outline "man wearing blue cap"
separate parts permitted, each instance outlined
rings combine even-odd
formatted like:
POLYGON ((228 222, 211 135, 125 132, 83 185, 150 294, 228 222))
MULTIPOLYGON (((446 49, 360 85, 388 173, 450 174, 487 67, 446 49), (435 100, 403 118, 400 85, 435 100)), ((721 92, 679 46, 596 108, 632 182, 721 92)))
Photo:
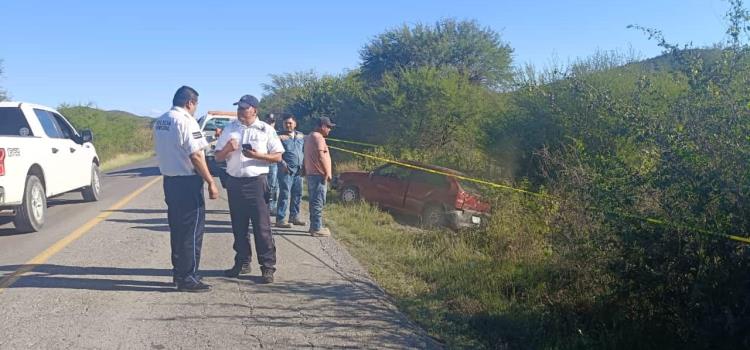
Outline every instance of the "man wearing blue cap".
POLYGON ((256 251, 262 274, 262 282, 273 283, 276 260, 276 251, 274 239, 271 231, 269 207, 270 192, 268 178, 269 166, 280 161, 284 149, 274 128, 259 119, 257 115, 258 99, 251 95, 245 95, 236 103, 238 119, 228 124, 217 141, 215 157, 219 161, 227 160, 227 189, 234 240, 235 260, 234 266, 224 272, 227 277, 234 277, 251 272, 251 247, 249 237, 248 224, 252 223, 256 251))

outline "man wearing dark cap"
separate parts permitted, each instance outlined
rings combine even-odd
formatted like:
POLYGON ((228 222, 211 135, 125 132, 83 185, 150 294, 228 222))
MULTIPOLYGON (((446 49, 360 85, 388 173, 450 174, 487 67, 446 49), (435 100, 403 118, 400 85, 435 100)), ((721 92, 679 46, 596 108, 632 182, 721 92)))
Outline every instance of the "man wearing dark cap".
POLYGON ((328 117, 322 117, 318 119, 317 126, 314 131, 305 137, 304 148, 304 167, 308 184, 308 189, 310 220, 310 234, 315 237, 323 237, 330 236, 330 231, 323 227, 322 217, 323 209, 326 200, 327 184, 332 180, 332 167, 330 154, 325 139, 329 134, 335 125, 328 117))
POLYGON ((193 116, 197 108, 198 94, 193 88, 184 85, 178 89, 173 98, 173 108, 154 122, 153 132, 156 152, 160 171, 163 176, 163 189, 168 210, 167 215, 170 232, 171 254, 173 269, 173 281, 179 291, 194 292, 207 292, 212 288, 203 282, 198 274, 205 218, 205 206, 203 190, 204 180, 208 185, 209 199, 218 199, 218 189, 211 176, 205 161, 203 149, 209 146, 193 116))
POLYGON ((284 149, 274 128, 259 119, 257 115, 258 99, 251 95, 245 95, 236 103, 238 119, 226 125, 223 132, 217 141, 215 157, 219 161, 227 160, 227 189, 234 240, 235 260, 234 267, 223 272, 229 277, 237 277, 242 274, 248 274, 251 270, 251 247, 249 238, 248 224, 252 223, 256 251, 264 283, 272 283, 274 279, 276 256, 275 244, 271 231, 268 203, 270 195, 268 177, 269 165, 280 161, 284 149))

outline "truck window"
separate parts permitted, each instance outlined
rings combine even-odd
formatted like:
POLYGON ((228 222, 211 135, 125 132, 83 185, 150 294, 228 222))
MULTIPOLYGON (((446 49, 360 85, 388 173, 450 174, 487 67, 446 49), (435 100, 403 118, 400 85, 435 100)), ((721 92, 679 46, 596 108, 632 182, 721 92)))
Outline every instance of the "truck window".
POLYGON ((46 134, 51 138, 65 138, 63 133, 51 113, 47 111, 38 109, 33 109, 42 126, 46 134))
POLYGON ((218 128, 219 128, 223 129, 230 121, 230 119, 222 118, 213 118, 208 121, 204 127, 203 131, 214 131, 218 128))
POLYGON ((424 172, 425 171, 414 170, 412 174, 412 181, 417 182, 423 183, 431 186, 438 187, 447 187, 448 183, 444 175, 432 173, 424 172))
POLYGON ((33 136, 28 123, 20 108, 10 107, 0 108, 0 136, 33 136))
POLYGON ((411 170, 397 165, 389 164, 382 167, 374 171, 374 175, 378 176, 389 177, 401 180, 406 180, 409 175, 411 170))
POLYGON ((64 137, 75 140, 78 136, 74 128, 68 124, 64 118, 58 114, 52 113, 56 123, 61 131, 64 137))

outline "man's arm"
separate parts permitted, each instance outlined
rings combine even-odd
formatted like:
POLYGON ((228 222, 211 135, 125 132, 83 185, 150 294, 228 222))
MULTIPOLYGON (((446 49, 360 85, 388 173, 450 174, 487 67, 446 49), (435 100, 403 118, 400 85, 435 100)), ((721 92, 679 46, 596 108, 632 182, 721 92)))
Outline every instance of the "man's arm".
POLYGON ((329 182, 331 181, 332 177, 332 171, 331 166, 330 157, 328 153, 328 150, 319 150, 318 153, 319 161, 323 166, 325 174, 325 180, 329 182))
POLYGON ((282 152, 278 152, 262 154, 254 150, 243 150, 243 153, 246 157, 255 159, 262 160, 273 163, 277 163, 281 161, 282 157, 282 152))
MULTIPOLYGON (((239 148, 239 143, 235 138, 231 138, 220 150, 216 151, 214 155, 217 161, 224 161, 228 159, 230 154, 234 151, 239 148)), ((217 144, 218 146, 218 141, 217 144)))
POLYGON ((210 199, 214 199, 218 198, 218 189, 210 173, 206 164, 204 154, 202 149, 191 154, 190 155, 190 160, 194 167, 198 173, 208 185, 209 197, 210 199))

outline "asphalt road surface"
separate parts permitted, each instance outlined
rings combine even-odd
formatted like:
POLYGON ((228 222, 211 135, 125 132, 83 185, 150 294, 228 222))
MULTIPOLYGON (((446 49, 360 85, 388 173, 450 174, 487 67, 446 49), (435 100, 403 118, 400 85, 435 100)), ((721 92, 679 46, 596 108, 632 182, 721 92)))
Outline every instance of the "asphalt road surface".
POLYGON ((439 348, 438 344, 401 314, 355 260, 332 238, 313 238, 306 233, 307 226, 275 231, 278 259, 276 283, 268 285, 259 283, 260 272, 255 260, 252 275, 236 279, 223 278, 221 271, 233 263, 232 237, 225 192, 218 200, 208 201, 201 269, 205 279, 215 287, 211 293, 179 293, 171 285, 169 235, 160 177, 152 160, 106 174, 103 178, 104 200, 94 203, 83 203, 78 192, 49 200, 48 222, 41 232, 17 235, 9 222, 0 226, 0 349, 203 349, 372 348, 376 349, 439 348))

